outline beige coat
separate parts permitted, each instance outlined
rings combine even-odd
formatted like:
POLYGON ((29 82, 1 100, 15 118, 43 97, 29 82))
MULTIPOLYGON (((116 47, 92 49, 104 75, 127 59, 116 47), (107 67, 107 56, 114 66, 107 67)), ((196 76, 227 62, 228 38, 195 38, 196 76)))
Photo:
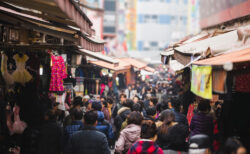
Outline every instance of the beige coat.
POLYGON ((134 143, 138 140, 140 139, 141 127, 141 126, 133 124, 129 124, 131 125, 127 125, 126 128, 124 128, 121 132, 118 140, 115 145, 115 152, 122 154, 120 153, 126 153, 132 145, 134 143))

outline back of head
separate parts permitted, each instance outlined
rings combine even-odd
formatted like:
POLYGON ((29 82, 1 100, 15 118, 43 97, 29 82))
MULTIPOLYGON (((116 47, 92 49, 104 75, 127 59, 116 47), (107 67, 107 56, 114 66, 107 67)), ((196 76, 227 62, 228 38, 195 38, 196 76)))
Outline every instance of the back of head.
POLYGON ((171 103, 173 107, 175 110, 176 111, 180 112, 178 111, 180 111, 181 101, 176 97, 172 97, 171 99, 171 103))
POLYGON ((156 113, 156 107, 148 107, 146 110, 146 114, 149 116, 154 116, 156 113))
POLYGON ((152 138, 156 135, 157 131, 157 128, 155 123, 151 120, 143 120, 141 126, 141 138, 144 139, 148 139, 152 138))
POLYGON ((84 123, 87 125, 94 125, 96 123, 98 116, 96 111, 92 110, 87 112, 86 112, 84 116, 84 123))
POLYGON ((168 125, 172 122, 175 121, 175 116, 173 112, 174 111, 172 111, 168 109, 166 110, 164 110, 161 114, 164 124, 168 125))
POLYGON ((156 107, 157 102, 158 104, 158 99, 156 97, 152 97, 151 96, 150 100, 156 107))
POLYGON ((202 112, 209 112, 211 110, 210 101, 205 99, 204 99, 200 100, 200 101, 198 105, 198 110, 202 112))
POLYGON ((83 102, 81 97, 79 96, 80 97, 76 97, 73 102, 73 106, 79 106, 77 105, 83 106, 83 102))
POLYGON ((46 120, 55 121, 57 117, 57 116, 56 112, 54 110, 51 109, 47 111, 46 110, 45 117, 46 120))
POLYGON ((78 108, 74 108, 71 113, 72 118, 74 118, 74 120, 82 120, 83 114, 82 110, 78 108))
POLYGON ((142 108, 140 104, 139 103, 135 103, 134 105, 133 103, 132 110, 132 111, 136 111, 141 112, 142 110, 142 108))
POLYGON ((99 101, 93 101, 92 104, 92 109, 97 111, 101 111, 102 107, 101 102, 99 101))
POLYGON ((123 104, 123 106, 128 107, 131 109, 133 104, 133 100, 129 99, 127 99, 123 104))
POLYGON ((238 148, 243 147, 242 143, 235 137, 231 137, 227 139, 224 146, 223 151, 224 153, 233 154, 231 153, 236 154, 238 149, 238 148))
POLYGON ((210 145, 210 140, 208 136, 203 134, 198 134, 193 136, 192 136, 189 141, 189 154, 204 154, 208 153, 209 150, 210 152, 211 143, 210 145))
POLYGON ((130 113, 127 118, 127 122, 128 126, 129 124, 133 124, 140 125, 143 119, 143 117, 140 112, 139 112, 134 111, 130 113))
POLYGON ((114 101, 113 101, 112 97, 107 97, 106 102, 109 104, 113 104, 114 101))

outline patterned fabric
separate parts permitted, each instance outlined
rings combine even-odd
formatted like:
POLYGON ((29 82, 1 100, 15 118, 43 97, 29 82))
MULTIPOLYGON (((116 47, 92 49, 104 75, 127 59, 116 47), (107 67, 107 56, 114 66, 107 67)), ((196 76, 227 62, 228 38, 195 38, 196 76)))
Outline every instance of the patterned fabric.
POLYGON ((51 73, 51 79, 50 86, 49 90, 52 91, 64 91, 63 83, 63 79, 67 78, 66 69, 65 70, 64 59, 63 60, 62 56, 57 56, 51 55, 52 64, 51 73))
POLYGON ((143 153, 148 154, 163 154, 163 150, 154 142, 150 140, 140 140, 138 141, 134 144, 132 146, 129 150, 127 154, 139 154, 143 153))

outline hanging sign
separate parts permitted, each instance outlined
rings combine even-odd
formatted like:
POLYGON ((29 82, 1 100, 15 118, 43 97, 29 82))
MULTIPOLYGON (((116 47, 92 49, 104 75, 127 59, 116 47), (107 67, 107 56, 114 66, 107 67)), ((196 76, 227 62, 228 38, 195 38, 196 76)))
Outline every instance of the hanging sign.
POLYGON ((203 98, 208 99, 212 99, 212 67, 210 66, 201 66, 193 65, 192 68, 192 72, 191 87, 191 91, 195 94, 203 98))

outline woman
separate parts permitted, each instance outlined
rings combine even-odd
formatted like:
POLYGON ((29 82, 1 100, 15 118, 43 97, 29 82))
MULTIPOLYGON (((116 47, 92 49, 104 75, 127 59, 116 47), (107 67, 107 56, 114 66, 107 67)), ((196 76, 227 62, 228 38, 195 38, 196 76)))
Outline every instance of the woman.
POLYGON ((197 134, 203 134, 208 135, 211 141, 213 141, 213 119, 209 114, 209 113, 211 109, 209 100, 206 100, 202 99, 198 105, 198 113, 196 113, 193 117, 191 121, 190 128, 191 132, 191 136, 193 136, 197 134))
POLYGON ((138 112, 133 111, 133 112, 130 113, 127 119, 127 124, 128 124, 121 132, 117 142, 116 141, 115 148, 115 152, 120 154, 124 153, 128 153, 127 152, 134 142, 135 142, 140 138, 141 130, 141 126, 140 126, 143 119, 142 115, 138 112))
POLYGON ((152 154, 163 154, 163 152, 161 148, 154 142, 156 138, 156 134, 157 130, 155 123, 151 120, 145 120, 142 122, 141 129, 141 139, 132 145, 132 146, 128 152, 128 154, 139 154, 143 153, 152 154))
POLYGON ((168 145, 168 139, 167 137, 168 133, 168 129, 173 126, 177 124, 178 123, 174 122, 175 120, 175 116, 173 112, 174 111, 172 111, 168 109, 166 110, 165 110, 160 114, 165 115, 162 117, 164 117, 162 125, 160 126, 157 134, 157 143, 163 150, 166 149, 167 149, 168 145))
POLYGON ((235 137, 231 137, 227 139, 224 146, 223 151, 222 149, 221 154, 246 154, 247 152, 245 148, 239 140, 235 137))

